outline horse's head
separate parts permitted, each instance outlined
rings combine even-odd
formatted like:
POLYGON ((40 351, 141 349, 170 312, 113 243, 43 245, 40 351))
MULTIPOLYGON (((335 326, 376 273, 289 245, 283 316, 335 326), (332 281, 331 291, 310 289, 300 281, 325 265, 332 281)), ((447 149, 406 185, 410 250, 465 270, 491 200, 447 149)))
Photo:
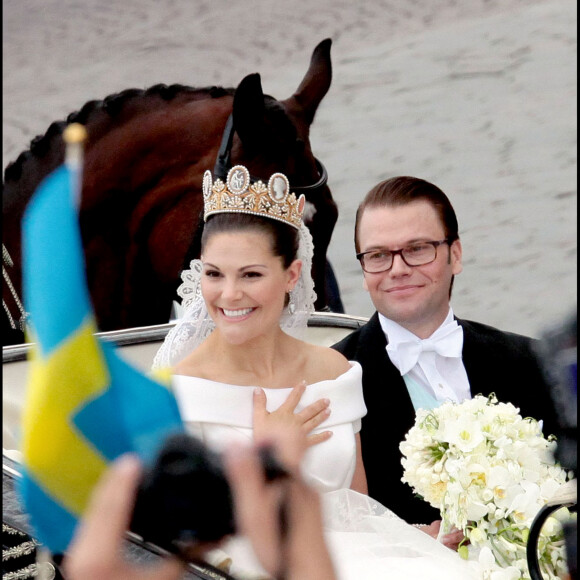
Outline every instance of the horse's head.
POLYGON ((310 144, 309 133, 317 108, 330 87, 332 74, 330 56, 331 39, 326 39, 315 48, 308 70, 294 94, 285 100, 277 100, 263 93, 259 74, 252 74, 245 77, 235 91, 232 114, 233 134, 229 163, 223 158, 224 149, 223 145, 216 165, 222 172, 229 166, 239 163, 248 167, 251 175, 265 180, 274 172, 281 171, 287 175, 292 189, 296 194, 304 193, 308 203, 305 220, 313 236, 315 251, 313 263, 313 276, 318 297, 316 307, 320 310, 328 305, 324 289, 326 253, 339 212, 326 183, 326 169, 313 155, 310 144))
POLYGON ((98 101, 90 101, 63 121, 53 123, 45 134, 34 139, 28 151, 24 152, 6 169, 3 198, 3 242, 10 255, 5 256, 4 275, 10 275, 11 285, 3 294, 6 328, 21 318, 20 222, 24 208, 40 181, 62 162, 64 155, 61 133, 68 122, 82 123, 89 134, 85 149, 81 205, 79 217, 86 261, 87 278, 99 329, 108 330, 167 322, 182 268, 195 249, 194 239, 199 215, 203 208, 202 177, 205 170, 214 169, 228 120, 232 120, 231 140, 225 139, 226 163, 246 165, 253 176, 265 179, 278 170, 286 174, 294 191, 305 195, 313 208, 308 222, 314 241, 313 275, 318 296, 317 309, 326 306, 324 277, 327 247, 337 218, 337 209, 326 183, 326 171, 311 153, 309 130, 317 108, 329 88, 331 80, 330 42, 327 38, 314 50, 308 71, 293 96, 280 101, 263 94, 259 74, 248 75, 235 90, 217 87, 197 88, 180 85, 156 85, 145 90, 128 89, 98 101))

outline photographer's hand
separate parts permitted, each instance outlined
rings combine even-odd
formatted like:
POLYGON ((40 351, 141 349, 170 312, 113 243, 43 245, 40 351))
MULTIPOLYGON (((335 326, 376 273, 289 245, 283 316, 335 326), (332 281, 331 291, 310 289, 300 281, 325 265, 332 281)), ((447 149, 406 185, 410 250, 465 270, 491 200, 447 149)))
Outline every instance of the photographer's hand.
POLYGON ((140 461, 134 456, 126 455, 115 461, 95 488, 87 511, 74 537, 63 563, 67 580, 178 580, 184 572, 184 565, 175 558, 164 559, 160 564, 146 568, 128 563, 123 557, 122 548, 125 532, 128 528, 135 499, 136 490, 141 473, 140 461))
POLYGON ((325 431, 321 433, 312 434, 310 433, 330 416, 330 401, 326 399, 321 399, 313 403, 296 414, 295 410, 306 388, 306 382, 302 381, 294 387, 286 400, 278 409, 269 413, 266 408, 267 399, 264 390, 257 387, 254 392, 253 409, 253 421, 254 439, 258 440, 261 436, 268 433, 269 426, 273 424, 292 425, 299 429, 306 437, 307 446, 311 446, 327 440, 332 436, 332 431, 325 431))
POLYGON ((304 436, 288 426, 278 425, 269 431, 268 436, 255 442, 258 446, 266 444, 274 449, 275 455, 284 462, 284 466, 291 474, 289 478, 267 483, 257 450, 235 445, 229 448, 224 456, 226 472, 233 493, 237 525, 242 534, 249 538, 256 554, 265 569, 274 576, 282 570, 287 571, 287 580, 336 580, 334 570, 323 535, 321 507, 318 493, 303 482, 298 469, 304 446, 304 436), (286 502, 287 528, 283 533, 280 528, 280 511, 282 502, 286 502))

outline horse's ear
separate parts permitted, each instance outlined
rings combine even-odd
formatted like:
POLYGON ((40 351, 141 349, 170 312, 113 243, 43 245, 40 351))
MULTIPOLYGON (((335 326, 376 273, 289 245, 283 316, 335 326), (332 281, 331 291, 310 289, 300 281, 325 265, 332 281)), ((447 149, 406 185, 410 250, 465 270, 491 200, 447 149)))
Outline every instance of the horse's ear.
POLYGON ((332 40, 328 38, 319 43, 313 52, 308 71, 293 96, 293 97, 301 108, 305 117, 310 123, 313 121, 316 110, 330 87, 332 79, 332 69, 330 55, 330 51, 332 40))
POLYGON ((255 73, 247 76, 242 80, 235 91, 233 103, 233 125, 245 148, 258 149, 259 144, 263 141, 263 135, 265 131, 265 114, 264 97, 259 73, 255 73))

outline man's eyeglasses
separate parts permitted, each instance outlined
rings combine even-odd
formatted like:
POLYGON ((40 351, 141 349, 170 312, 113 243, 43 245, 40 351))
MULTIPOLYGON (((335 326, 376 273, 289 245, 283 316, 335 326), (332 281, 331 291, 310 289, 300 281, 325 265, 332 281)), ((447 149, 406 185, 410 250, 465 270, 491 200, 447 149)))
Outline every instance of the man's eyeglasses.
POLYGON ((409 266, 419 266, 428 264, 434 261, 437 256, 437 247, 443 244, 451 244, 452 240, 447 239, 439 241, 429 241, 417 243, 398 250, 372 250, 365 252, 359 253, 355 256, 360 262, 363 270, 368 273, 377 273, 387 271, 392 267, 395 255, 400 255, 404 262, 409 266))

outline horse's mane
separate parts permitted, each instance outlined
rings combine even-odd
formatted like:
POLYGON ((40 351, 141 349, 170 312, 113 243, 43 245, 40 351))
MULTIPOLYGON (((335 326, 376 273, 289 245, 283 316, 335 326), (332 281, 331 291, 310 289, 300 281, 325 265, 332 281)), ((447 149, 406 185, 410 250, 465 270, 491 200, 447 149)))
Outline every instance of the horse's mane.
MULTIPOLYGON (((180 97, 184 97, 190 100, 217 98, 233 94, 236 89, 213 86, 209 87, 197 88, 180 84, 157 84, 146 89, 130 88, 108 96, 101 100, 92 100, 85 103, 81 109, 71 113, 67 116, 66 121, 54 121, 48 128, 44 135, 39 135, 31 140, 28 150, 23 151, 16 160, 8 164, 4 173, 4 183, 18 181, 22 174, 24 166, 31 160, 40 161, 53 150, 55 138, 62 142, 61 135, 68 124, 75 122, 87 125, 105 115, 105 120, 114 121, 122 112, 126 112, 130 116, 137 115, 149 106, 152 99, 170 102, 180 97)), ((62 146, 56 148, 60 155, 60 159, 56 162, 62 162, 62 146)))

